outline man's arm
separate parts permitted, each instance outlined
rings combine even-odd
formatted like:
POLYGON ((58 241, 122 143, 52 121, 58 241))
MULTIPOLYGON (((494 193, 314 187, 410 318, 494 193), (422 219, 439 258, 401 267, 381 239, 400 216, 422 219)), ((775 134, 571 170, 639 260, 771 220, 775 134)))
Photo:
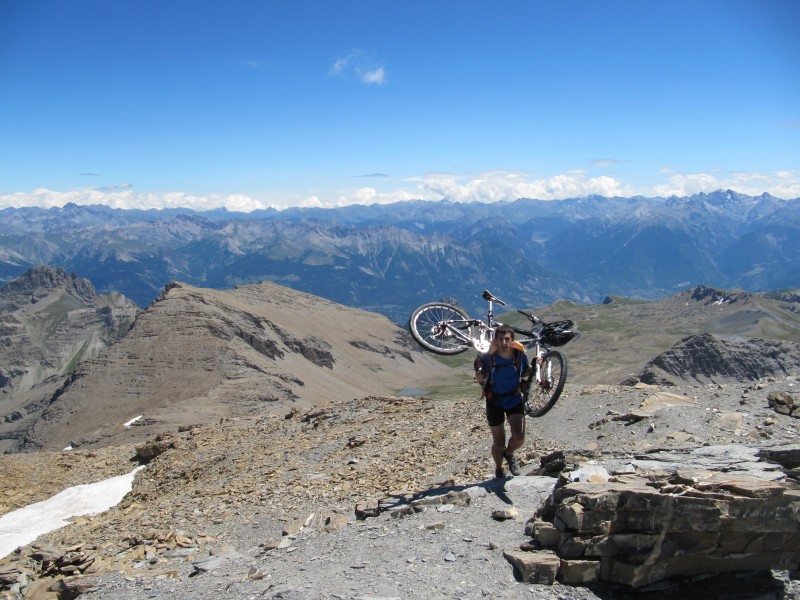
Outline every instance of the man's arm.
POLYGON ((475 372, 475 381, 482 384, 486 380, 489 367, 488 362, 487 355, 484 354, 479 356, 475 359, 473 364, 475 372))

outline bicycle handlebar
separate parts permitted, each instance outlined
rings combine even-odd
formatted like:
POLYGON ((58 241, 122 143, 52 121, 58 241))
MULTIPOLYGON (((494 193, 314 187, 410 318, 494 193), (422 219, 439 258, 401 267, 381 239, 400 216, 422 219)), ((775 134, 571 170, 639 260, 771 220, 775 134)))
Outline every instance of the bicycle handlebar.
POLYGON ((517 334, 526 335, 524 336, 532 335, 532 331, 527 330, 519 327, 511 326, 511 329, 517 334))
POLYGON ((532 314, 528 312, 521 309, 517 309, 519 313, 523 314, 526 317, 532 322, 535 323, 543 323, 539 318, 532 314))

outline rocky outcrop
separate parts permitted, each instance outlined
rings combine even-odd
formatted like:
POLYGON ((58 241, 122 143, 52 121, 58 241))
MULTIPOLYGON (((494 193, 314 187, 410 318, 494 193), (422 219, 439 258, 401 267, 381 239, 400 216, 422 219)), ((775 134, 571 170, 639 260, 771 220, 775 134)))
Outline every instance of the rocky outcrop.
POLYGON ((681 340, 672 348, 649 361, 641 375, 625 380, 622 385, 633 385, 640 382, 655 385, 675 385, 679 382, 720 383, 735 381, 752 381, 771 376, 783 376, 800 368, 800 344, 791 341, 754 339, 746 340, 729 340, 705 333, 687 337, 681 340))
POLYGON ((780 457, 788 464, 797 463, 800 447, 792 446, 765 453, 742 447, 712 447, 681 454, 673 452, 634 460, 607 470, 596 466, 562 473, 560 482, 538 516, 530 520, 525 531, 544 552, 514 553, 507 557, 531 582, 561 581, 574 584, 604 581, 640 588, 672 577, 730 571, 753 571, 800 568, 800 547, 796 546, 800 530, 800 486, 785 479, 781 465, 766 461, 780 457))
POLYGON ((90 281, 56 268, 37 266, 0 289, 0 452, 17 449, 23 433, 42 413, 52 396, 83 361, 96 357, 127 333, 139 312, 134 303, 119 294, 98 295, 90 281))
POLYGON ((707 304, 728 304, 751 299, 753 295, 747 292, 739 290, 723 290, 708 286, 703 285, 699 285, 687 291, 687 293, 692 300, 707 304))
POLYGON ((776 413, 789 416, 796 418, 800 418, 800 403, 796 401, 793 395, 787 392, 782 391, 770 393, 767 398, 769 406, 774 409, 776 413))

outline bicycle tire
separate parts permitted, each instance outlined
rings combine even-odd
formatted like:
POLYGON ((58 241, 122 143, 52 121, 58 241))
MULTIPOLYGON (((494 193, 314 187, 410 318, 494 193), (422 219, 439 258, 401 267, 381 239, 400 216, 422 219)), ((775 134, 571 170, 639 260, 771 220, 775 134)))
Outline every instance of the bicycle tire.
POLYGON ((549 351, 544 355, 541 367, 541 372, 551 374, 540 382, 535 381, 535 369, 526 379, 527 384, 523 397, 525 413, 530 417, 535 418, 542 416, 551 410, 561 395, 567 376, 567 365, 565 357, 559 351, 549 351))
MULTIPOLYGON (((469 344, 455 337, 445 329, 439 329, 438 324, 448 320, 470 320, 468 314, 461 308, 445 303, 426 303, 415 309, 409 320, 409 331, 416 342, 424 348, 432 352, 443 355, 453 355, 461 353, 472 347, 471 343, 469 344)), ((468 334, 471 338, 471 328, 468 334)))

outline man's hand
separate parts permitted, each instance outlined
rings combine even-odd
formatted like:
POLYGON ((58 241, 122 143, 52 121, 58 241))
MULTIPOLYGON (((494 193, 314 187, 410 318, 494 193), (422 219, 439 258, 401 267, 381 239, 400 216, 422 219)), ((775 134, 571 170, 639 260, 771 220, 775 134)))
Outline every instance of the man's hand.
POLYGON ((479 354, 474 360, 473 365, 475 372, 475 381, 481 384, 486 380, 486 374, 483 369, 483 363, 482 359, 479 354))

